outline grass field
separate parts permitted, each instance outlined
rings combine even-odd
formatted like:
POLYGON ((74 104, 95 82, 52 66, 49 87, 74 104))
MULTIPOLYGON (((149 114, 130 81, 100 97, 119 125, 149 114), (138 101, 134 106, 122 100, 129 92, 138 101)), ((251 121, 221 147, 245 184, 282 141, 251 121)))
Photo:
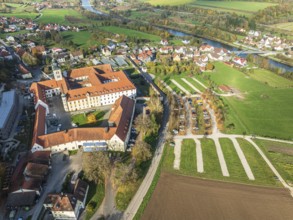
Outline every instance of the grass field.
POLYGON ((154 35, 138 31, 130 29, 113 26, 103 26, 105 27, 100 27, 101 30, 117 34, 124 35, 131 37, 135 37, 140 39, 144 39, 152 41, 159 41, 162 39, 158 36, 154 35))
POLYGON ((76 24, 81 23, 86 24, 86 18, 83 17, 80 13, 75 10, 71 9, 46 9, 42 11, 42 15, 43 14, 38 20, 39 23, 49 23, 68 24, 76 24), (71 23, 70 21, 66 19, 66 16, 74 17, 75 21, 74 19, 75 22, 71 23))
POLYGON ((221 179, 223 178, 222 174, 218 157, 216 150, 215 144, 213 140, 211 139, 202 139, 200 140, 201 144, 203 157, 204 169, 204 176, 215 179, 221 179))
POLYGON ((251 180, 250 182, 245 172, 241 162, 237 153, 231 140, 227 138, 222 138, 220 139, 219 139, 224 156, 227 166, 229 173, 231 178, 238 180, 241 182, 248 182, 253 183, 251 180))
POLYGON ((263 159, 262 159, 260 155, 254 147, 247 141, 241 138, 238 138, 237 140, 247 160, 254 175, 255 179, 254 181, 263 185, 266 185, 281 186, 280 182, 279 182, 275 179, 274 174, 263 159))
POLYGON ((87 31, 75 32, 69 31, 65 31, 67 32, 61 32, 61 34, 65 40, 70 40, 79 47, 82 47, 87 48, 93 45, 97 44, 97 42, 91 39, 91 33, 87 31))
POLYGON ((92 123, 89 123, 87 118, 87 114, 77 114, 72 116, 72 122, 79 126, 80 127, 91 127, 99 125, 101 119, 103 119, 103 117, 105 114, 105 112, 96 110, 98 111, 95 111, 91 113, 94 114, 96 119, 96 122, 92 123))
POLYGON ((196 166, 196 150, 195 141, 192 139, 184 139, 181 146, 181 156, 180 171, 184 174, 190 175, 194 175, 197 171, 196 166))
POLYGON ((293 22, 285 22, 287 23, 282 23, 271 25, 271 27, 276 28, 282 29, 284 30, 293 31, 293 22))
POLYGON ((195 0, 142 0, 145 2, 149 3, 153 5, 170 5, 172 6, 177 5, 181 5, 191 3, 195 0))
POLYGON ((192 4, 198 6, 202 6, 209 7, 213 9, 217 9, 218 8, 223 9, 227 9, 232 11, 236 10, 250 12, 256 12, 270 6, 277 5, 273 3, 256 2, 250 1, 252 2, 244 1, 193 1, 192 4))
POLYGON ((293 184, 293 144, 288 144, 263 140, 255 139, 254 142, 260 146, 263 151, 271 161, 274 165, 283 178, 290 184, 293 184))
POLYGON ((1 11, 1 16, 4 15, 2 16, 13 17, 11 16, 22 18, 27 18, 34 19, 38 14, 34 9, 34 8, 35 7, 26 5, 18 4, 7 3, 6 6, 6 8, 9 8, 11 12, 7 13, 2 13, 1 11))
POLYGON ((288 97, 293 97, 293 88, 288 88, 289 85, 293 82, 271 73, 270 72, 267 79, 266 76, 267 71, 261 71, 260 73, 255 73, 254 77, 258 77, 258 81, 247 75, 222 63, 215 63, 216 68, 215 72, 205 74, 210 76, 211 80, 215 82, 218 85, 224 84, 237 89, 243 94, 243 98, 229 97, 222 98, 229 107, 225 124, 227 125, 231 123, 235 124, 235 129, 225 131, 229 133, 238 133, 242 134, 244 132, 251 134, 289 139, 293 138, 292 130, 293 132, 293 120, 292 116, 293 108, 293 99, 288 97), (268 83, 268 84, 259 81, 263 76, 268 83), (274 88, 269 84, 279 87, 280 88, 274 88))

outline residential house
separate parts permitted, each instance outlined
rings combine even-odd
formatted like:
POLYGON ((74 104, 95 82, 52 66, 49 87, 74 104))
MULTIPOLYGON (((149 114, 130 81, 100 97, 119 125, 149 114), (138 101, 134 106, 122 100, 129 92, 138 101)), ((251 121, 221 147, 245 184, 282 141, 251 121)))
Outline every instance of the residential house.
POLYGON ((102 54, 105 56, 111 56, 111 50, 107 47, 103 47, 102 50, 102 54))
POLYGON ((168 40, 164 39, 163 38, 160 42, 161 45, 166 46, 169 44, 168 40))
POLYGON ((76 51, 74 51, 70 53, 70 59, 73 60, 80 60, 84 59, 84 56, 82 51, 80 50, 76 51))
POLYGON ((239 57, 234 57, 232 61, 237 65, 241 67, 243 67, 247 65, 247 63, 246 59, 239 57))
POLYGON ((76 184, 74 190, 73 194, 49 194, 45 200, 43 204, 44 208, 49 210, 52 214, 54 219, 62 219, 75 220, 79 219, 81 212, 85 207, 85 205, 89 187, 87 183, 79 179, 76 184))

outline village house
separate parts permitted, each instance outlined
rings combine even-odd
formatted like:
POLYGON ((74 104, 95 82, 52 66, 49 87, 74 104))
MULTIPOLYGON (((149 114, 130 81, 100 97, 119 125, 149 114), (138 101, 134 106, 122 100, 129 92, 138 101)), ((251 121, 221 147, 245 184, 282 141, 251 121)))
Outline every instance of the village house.
POLYGON ((166 46, 169 44, 168 40, 164 39, 163 38, 160 42, 161 45, 166 46))
POLYGON ((246 59, 239 57, 234 57, 232 60, 235 64, 236 65, 240 67, 243 67, 247 65, 247 63, 246 59))
POLYGON ((86 199, 88 194, 89 186, 87 183, 79 179, 78 179, 76 184, 74 188, 73 194, 49 194, 46 198, 43 204, 44 208, 49 210, 52 214, 54 219, 65 219, 76 220, 78 219, 80 215, 82 210, 84 210, 86 203, 86 199))
POLYGON ((102 50, 102 54, 105 56, 111 56, 111 50, 107 47, 103 47, 102 50))
POLYGON ((74 51, 70 53, 70 59, 73 60, 80 60, 84 59, 84 56, 82 51, 80 50, 76 51, 74 51))

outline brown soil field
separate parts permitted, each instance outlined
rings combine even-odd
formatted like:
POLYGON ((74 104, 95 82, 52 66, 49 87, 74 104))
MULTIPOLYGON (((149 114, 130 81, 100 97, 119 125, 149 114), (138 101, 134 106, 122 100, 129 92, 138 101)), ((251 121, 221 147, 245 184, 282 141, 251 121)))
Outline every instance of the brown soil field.
POLYGON ((293 199, 287 190, 278 188, 273 188, 261 187, 238 184, 207 180, 190 177, 181 176, 167 173, 162 173, 158 183, 150 201, 145 210, 141 220, 175 220, 180 219, 189 220, 221 220, 258 220, 262 219, 269 220, 286 220, 293 219, 293 199))
POLYGON ((281 148, 277 146, 269 146, 268 151, 280 153, 285 154, 292 156, 293 156, 293 147, 289 148, 291 147, 283 147, 281 148))

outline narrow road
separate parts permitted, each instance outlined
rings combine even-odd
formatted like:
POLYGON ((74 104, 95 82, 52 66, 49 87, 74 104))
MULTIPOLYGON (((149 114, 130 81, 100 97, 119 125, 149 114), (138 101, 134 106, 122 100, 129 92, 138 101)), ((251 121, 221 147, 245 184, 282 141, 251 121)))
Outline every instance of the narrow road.
POLYGON ((230 176, 229 173, 226 163, 222 150, 221 146, 219 142, 219 139, 217 138, 213 138, 215 144, 218 157, 219 160, 222 173, 222 175, 228 177, 230 176))
POLYGON ((194 90, 198 93, 201 94, 202 92, 192 84, 184 78, 182 78, 182 82, 183 81, 188 85, 194 90))
POLYGON ((173 79, 171 79, 171 82, 175 84, 178 88, 184 92, 185 94, 190 95, 190 92, 188 91, 176 81, 173 79))
POLYGON ((255 178, 248 163, 244 154, 239 144, 236 139, 237 138, 230 138, 230 139, 232 142, 237 153, 239 158, 246 173, 246 174, 250 180, 255 180, 255 178))
POLYGON ((173 166, 175 170, 179 170, 180 168, 180 164, 181 152, 181 148, 182 140, 178 139, 175 140, 174 155, 175 155, 174 164, 173 166))
POLYGON ((197 166, 197 172, 202 173, 204 172, 204 168, 203 159, 202 152, 201 143, 198 139, 194 138, 194 140, 196 144, 196 150, 197 166))

